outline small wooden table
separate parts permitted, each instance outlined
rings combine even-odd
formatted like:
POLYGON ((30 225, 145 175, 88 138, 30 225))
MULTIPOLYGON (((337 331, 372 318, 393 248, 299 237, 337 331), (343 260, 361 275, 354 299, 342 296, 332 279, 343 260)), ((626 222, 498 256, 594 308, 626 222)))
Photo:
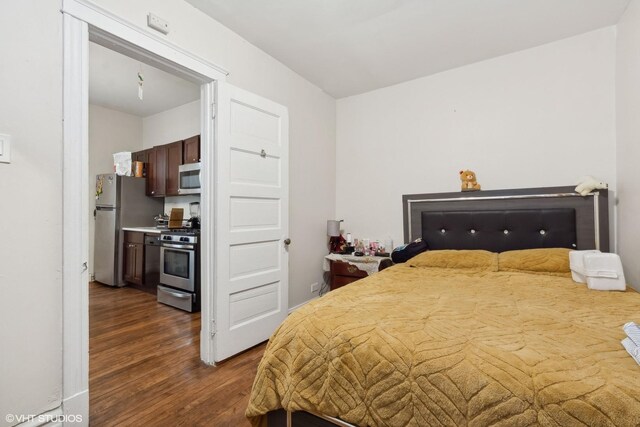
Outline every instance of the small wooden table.
POLYGON ((375 273, 394 264, 389 257, 378 257, 374 256, 358 257, 348 255, 330 254, 325 257, 324 270, 330 272, 330 290, 334 290, 375 273))

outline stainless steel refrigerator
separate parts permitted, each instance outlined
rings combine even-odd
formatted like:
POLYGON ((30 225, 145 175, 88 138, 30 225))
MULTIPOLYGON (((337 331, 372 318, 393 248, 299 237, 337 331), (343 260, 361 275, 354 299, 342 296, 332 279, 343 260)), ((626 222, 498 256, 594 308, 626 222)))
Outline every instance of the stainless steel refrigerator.
POLYGON ((155 225, 154 216, 164 212, 164 200, 160 198, 153 198, 145 196, 145 179, 132 177, 120 176, 113 174, 101 174, 96 176, 96 194, 94 268, 95 280, 104 284, 112 286, 125 286, 122 276, 123 260, 123 227, 146 227, 155 225))

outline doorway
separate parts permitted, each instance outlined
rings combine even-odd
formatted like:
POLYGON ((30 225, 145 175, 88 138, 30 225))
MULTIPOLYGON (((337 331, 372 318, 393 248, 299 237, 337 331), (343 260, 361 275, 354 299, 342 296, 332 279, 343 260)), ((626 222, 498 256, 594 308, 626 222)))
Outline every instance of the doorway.
MULTIPOLYGON (((114 408, 125 408, 130 402, 131 390, 145 391, 152 396, 156 393, 155 382, 164 381, 169 384, 182 364, 199 366, 200 312, 199 206, 200 202, 199 186, 183 190, 180 175, 184 168, 200 170, 200 86, 91 41, 89 45, 89 105, 88 109, 89 171, 88 205, 89 213, 89 360, 90 420, 99 424, 115 414, 114 408), (181 237, 193 242, 176 250, 168 245, 166 239, 175 237, 179 245, 181 237), (169 212, 180 217, 170 230, 168 225, 169 212)), ((142 406, 146 400, 137 395, 142 406)))
MULTIPOLYGON (((63 6, 64 51, 63 56, 64 82, 63 131, 64 135, 63 206, 64 211, 63 230, 63 339, 63 404, 65 413, 88 415, 88 297, 89 269, 89 190, 93 185, 89 172, 88 126, 89 102, 88 80, 89 46, 90 41, 177 76, 200 86, 201 157, 203 166, 201 199, 202 233, 201 257, 211 259, 213 252, 212 202, 215 190, 208 183, 213 181, 208 165, 213 164, 214 120, 214 98, 216 82, 225 80, 227 74, 223 69, 193 56, 167 41, 134 27, 94 5, 77 0, 67 0, 63 6)), ((210 264, 202 263, 202 313, 200 358, 206 363, 213 364, 213 343, 211 339, 212 275, 210 264)))
POLYGON ((187 52, 164 39, 123 21, 91 3, 80 0, 65 0, 63 8, 64 48, 64 86, 63 251, 64 287, 63 308, 63 387, 64 409, 67 413, 88 414, 88 215, 87 190, 90 186, 88 168, 88 45, 90 41, 200 85, 201 145, 201 296, 200 358, 207 364, 226 359, 268 339, 287 314, 288 302, 289 229, 288 206, 289 160, 288 109, 284 106, 226 83, 224 70, 187 52))

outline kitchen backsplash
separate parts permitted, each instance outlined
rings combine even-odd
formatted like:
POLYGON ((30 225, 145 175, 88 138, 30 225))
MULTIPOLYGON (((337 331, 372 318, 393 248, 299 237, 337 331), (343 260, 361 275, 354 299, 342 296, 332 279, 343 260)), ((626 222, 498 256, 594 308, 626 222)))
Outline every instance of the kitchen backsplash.
POLYGON ((165 197, 164 208, 164 213, 169 214, 173 208, 184 208, 184 218, 185 220, 190 218, 190 208, 189 204, 193 202, 200 202, 200 195, 185 195, 183 196, 175 196, 165 197))

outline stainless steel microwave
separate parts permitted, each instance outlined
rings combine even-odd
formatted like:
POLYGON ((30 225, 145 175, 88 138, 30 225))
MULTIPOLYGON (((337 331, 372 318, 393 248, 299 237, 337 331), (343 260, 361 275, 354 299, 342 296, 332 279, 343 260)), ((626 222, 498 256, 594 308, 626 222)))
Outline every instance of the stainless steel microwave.
POLYGON ((185 164, 179 166, 179 194, 200 194, 201 190, 201 162, 185 164))

